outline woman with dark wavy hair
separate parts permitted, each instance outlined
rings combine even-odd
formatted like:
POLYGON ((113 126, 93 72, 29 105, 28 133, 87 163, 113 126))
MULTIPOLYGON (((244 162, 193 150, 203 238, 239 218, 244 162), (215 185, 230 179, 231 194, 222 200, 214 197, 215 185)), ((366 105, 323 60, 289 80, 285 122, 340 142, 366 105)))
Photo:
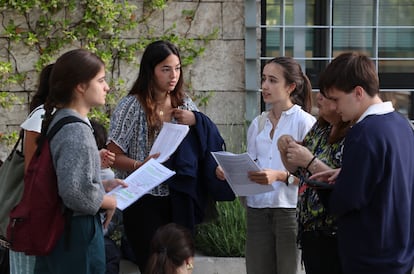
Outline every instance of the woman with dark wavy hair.
POLYGON ((195 250, 193 239, 190 231, 184 227, 174 223, 170 223, 159 228, 156 232, 151 242, 151 253, 145 274, 190 274, 192 273, 195 250))
MULTIPOLYGON (((34 154, 37 147, 36 141, 40 134, 41 130, 42 119, 45 111, 43 106, 49 93, 49 78, 54 64, 49 64, 43 68, 39 76, 38 88, 30 103, 29 109, 30 113, 24 122, 20 126, 24 131, 24 165, 26 170, 34 154)), ((22 252, 16 252, 10 249, 10 274, 19 274, 23 273, 28 274, 32 274, 34 270, 35 260, 35 256, 29 256, 22 252)))
MULTIPOLYGON (((206 116, 197 110, 197 106, 184 91, 181 57, 176 46, 167 41, 156 41, 149 44, 143 53, 138 76, 128 95, 121 99, 113 113, 111 119, 108 143, 108 149, 115 153, 116 157, 113 166, 116 170, 117 177, 124 178, 137 169, 148 159, 157 155, 149 155, 152 146, 161 129, 164 122, 184 124, 190 126, 190 130, 183 141, 172 156, 163 164, 177 173, 169 179, 151 190, 137 201, 123 211, 123 217, 125 232, 134 253, 140 272, 144 272, 149 255, 150 241, 156 230, 161 226, 171 222, 177 223, 193 231, 196 224, 202 222, 205 212, 205 204, 208 186, 214 183, 217 164, 212 157, 210 151, 223 150, 224 142, 215 124, 206 116)), ((220 181, 218 186, 227 186, 220 181)))

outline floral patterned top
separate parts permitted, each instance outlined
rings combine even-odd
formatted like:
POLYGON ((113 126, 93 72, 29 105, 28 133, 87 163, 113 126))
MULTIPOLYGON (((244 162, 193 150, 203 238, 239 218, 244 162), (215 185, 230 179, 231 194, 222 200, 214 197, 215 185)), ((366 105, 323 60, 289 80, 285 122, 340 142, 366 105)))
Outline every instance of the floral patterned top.
MULTIPOLYGON (((320 199, 316 190, 307 186, 302 179, 299 186, 298 207, 298 239, 300 243, 302 233, 308 231, 324 231, 329 233, 336 232, 337 228, 336 218, 332 215, 328 214, 320 199)), ((336 168, 341 167, 344 138, 338 142, 333 144, 329 144, 328 140, 332 126, 322 126, 318 121, 313 126, 304 139, 303 144, 306 147, 320 160, 332 168, 336 168)), ((301 167, 295 174, 301 178, 306 178, 311 175, 306 169, 301 167)))
MULTIPOLYGON (((143 108, 135 95, 127 95, 120 100, 111 117, 108 140, 108 142, 112 141, 129 157, 138 161, 144 161, 147 156, 149 156, 149 153, 153 144, 148 137, 148 131, 146 115, 143 108)), ((157 196, 165 196, 169 195, 168 185, 162 184, 150 191, 150 194, 157 196)), ((186 96, 183 105, 179 107, 181 109, 198 111, 197 107, 194 102, 190 98, 186 96)), ((126 178, 129 174, 128 172, 120 170, 115 170, 116 176, 118 178, 126 178)), ((176 123, 176 121, 173 117, 172 123, 176 123)), ((157 135, 160 132, 156 132, 157 135)))

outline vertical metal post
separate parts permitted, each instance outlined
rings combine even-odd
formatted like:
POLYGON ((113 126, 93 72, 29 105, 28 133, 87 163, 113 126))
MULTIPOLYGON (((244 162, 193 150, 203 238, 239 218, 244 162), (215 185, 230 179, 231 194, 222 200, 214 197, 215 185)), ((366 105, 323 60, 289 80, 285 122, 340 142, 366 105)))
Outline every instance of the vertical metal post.
POLYGON ((246 99, 246 120, 251 121, 257 116, 259 112, 260 98, 258 91, 258 68, 257 63, 259 59, 259 56, 257 47, 258 43, 257 26, 257 4, 256 0, 245 0, 245 77, 246 99))

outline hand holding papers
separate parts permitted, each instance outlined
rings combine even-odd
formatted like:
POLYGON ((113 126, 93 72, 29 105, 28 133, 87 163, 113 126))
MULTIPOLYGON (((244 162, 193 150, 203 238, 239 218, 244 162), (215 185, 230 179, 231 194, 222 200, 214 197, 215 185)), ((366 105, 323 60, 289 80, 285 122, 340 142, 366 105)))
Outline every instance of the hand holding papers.
POLYGON ((128 184, 127 188, 120 186, 114 189, 107 194, 112 195, 117 199, 117 207, 121 210, 123 210, 141 197, 145 194, 150 190, 163 182, 175 174, 175 172, 167 168, 152 158, 143 165, 127 177, 124 181, 128 184))
POLYGON ((150 154, 151 155, 156 153, 160 153, 159 157, 155 159, 161 163, 165 162, 175 151, 187 134, 189 130, 189 126, 186 125, 169 123, 164 122, 163 126, 154 143, 151 149, 150 154))
POLYGON ((186 125, 167 123, 164 122, 163 126, 154 143, 149 154, 152 155, 157 153, 161 153, 155 160, 153 157, 127 177, 124 181, 128 184, 128 188, 118 187, 107 194, 114 195, 117 200, 117 207, 122 211, 149 191, 163 182, 175 174, 175 173, 161 164, 167 160, 175 151, 185 137, 190 128, 186 125))
POLYGON ((275 190, 272 185, 261 185, 256 183, 252 181, 248 178, 248 171, 260 171, 260 168, 247 153, 239 154, 235 154, 228 152, 223 151, 219 152, 211 152, 216 161, 222 168, 226 179, 233 191, 237 196, 247 196, 267 192, 275 190))

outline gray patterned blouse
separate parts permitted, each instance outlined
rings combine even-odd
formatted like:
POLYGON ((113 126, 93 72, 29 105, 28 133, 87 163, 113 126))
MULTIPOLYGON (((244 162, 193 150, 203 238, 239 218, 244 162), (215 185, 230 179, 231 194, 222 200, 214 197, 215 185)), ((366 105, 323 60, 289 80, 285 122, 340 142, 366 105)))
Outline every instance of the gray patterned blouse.
MULTIPOLYGON (((108 142, 112 141, 129 157, 138 161, 144 161, 149 154, 152 145, 148 139, 148 131, 146 115, 143 108, 135 95, 127 95, 120 100, 111 117, 108 140, 108 142)), ((162 184, 150 191, 150 194, 157 196, 165 196, 169 195, 168 185, 162 184)), ((197 107, 190 97, 186 96, 183 105, 179 107, 181 109, 198 111, 197 107)), ((115 171, 117 178, 125 178, 130 174, 128 172, 120 170, 115 171)), ((177 122, 173 117, 172 124, 177 122)))

